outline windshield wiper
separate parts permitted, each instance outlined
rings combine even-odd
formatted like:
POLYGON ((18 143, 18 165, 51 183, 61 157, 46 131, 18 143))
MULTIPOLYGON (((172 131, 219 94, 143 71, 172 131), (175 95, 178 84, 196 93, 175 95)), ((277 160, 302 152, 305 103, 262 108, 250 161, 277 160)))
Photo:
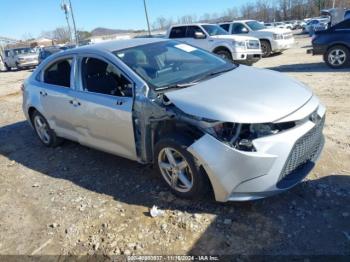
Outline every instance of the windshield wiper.
POLYGON ((198 84, 199 82, 204 80, 210 77, 224 73, 232 70, 236 68, 237 67, 233 67, 231 68, 222 70, 211 72, 203 77, 195 80, 191 82, 178 84, 171 85, 167 86, 159 87, 154 90, 158 91, 168 89, 173 89, 184 88, 192 86, 198 84))
POLYGON ((158 90, 173 89, 184 88, 192 86, 198 83, 197 81, 195 82, 191 82, 187 83, 177 84, 166 86, 160 87, 155 89, 155 90, 160 91, 158 90))
POLYGON ((231 71, 237 67, 232 67, 232 68, 221 70, 216 71, 208 73, 209 74, 203 75, 205 76, 201 78, 196 80, 196 82, 199 82, 211 77, 225 73, 231 71))

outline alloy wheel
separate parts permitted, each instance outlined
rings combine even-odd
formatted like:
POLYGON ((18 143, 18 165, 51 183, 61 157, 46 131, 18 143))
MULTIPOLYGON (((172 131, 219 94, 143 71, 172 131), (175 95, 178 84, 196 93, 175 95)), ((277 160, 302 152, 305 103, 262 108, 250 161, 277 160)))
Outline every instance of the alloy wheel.
POLYGON ((334 49, 329 53, 328 58, 329 63, 334 66, 339 66, 343 65, 346 61, 347 57, 346 58, 346 54, 343 50, 339 49, 334 49))
POLYGON ((45 144, 49 144, 51 140, 51 137, 49 133, 49 128, 46 122, 42 116, 38 115, 37 114, 34 118, 34 123, 35 129, 41 141, 45 144))
POLYGON ((158 158, 158 162, 159 168, 163 177, 169 186, 175 190, 179 192, 184 193, 188 192, 192 189, 194 180, 193 177, 194 177, 190 167, 184 156, 175 149, 168 147, 162 149, 159 153, 158 158))

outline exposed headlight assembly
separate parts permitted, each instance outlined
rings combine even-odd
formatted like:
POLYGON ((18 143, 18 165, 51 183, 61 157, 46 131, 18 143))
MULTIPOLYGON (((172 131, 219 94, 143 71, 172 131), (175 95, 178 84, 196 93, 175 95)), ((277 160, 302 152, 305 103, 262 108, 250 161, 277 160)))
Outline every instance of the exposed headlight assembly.
POLYGON ((282 40, 283 39, 283 35, 281 34, 273 34, 273 39, 276 40, 282 40))
POLYGON ((295 122, 290 122, 274 124, 272 123, 250 124, 227 123, 217 122, 206 122, 202 127, 205 131, 213 136, 219 140, 230 145, 238 150, 244 151, 248 151, 252 152, 256 151, 252 141, 255 139, 262 137, 276 134, 284 130, 291 128, 295 126, 295 122))

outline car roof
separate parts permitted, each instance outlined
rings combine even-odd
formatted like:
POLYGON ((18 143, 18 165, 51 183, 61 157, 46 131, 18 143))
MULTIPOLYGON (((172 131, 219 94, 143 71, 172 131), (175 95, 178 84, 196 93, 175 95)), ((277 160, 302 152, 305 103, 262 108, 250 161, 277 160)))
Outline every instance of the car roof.
POLYGON ((216 25, 218 24, 206 23, 187 23, 183 24, 177 24, 170 26, 173 27, 188 26, 194 26, 209 25, 216 25))
POLYGON ((244 23, 252 21, 256 21, 258 20, 254 20, 250 19, 251 20, 235 20, 231 22, 243 22, 244 23))
POLYGON ((65 54, 72 53, 83 51, 96 50, 114 52, 112 51, 117 51, 138 46, 165 41, 168 41, 168 39, 156 38, 132 38, 134 39, 120 40, 108 41, 85 46, 79 47, 73 49, 65 50, 65 54))

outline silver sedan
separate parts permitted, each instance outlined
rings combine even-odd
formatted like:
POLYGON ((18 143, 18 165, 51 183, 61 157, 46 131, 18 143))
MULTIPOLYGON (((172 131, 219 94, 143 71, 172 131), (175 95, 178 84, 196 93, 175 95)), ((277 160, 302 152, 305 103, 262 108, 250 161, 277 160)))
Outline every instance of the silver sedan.
POLYGON ((83 47, 54 54, 42 63, 23 84, 23 111, 42 143, 50 147, 56 146, 66 139, 76 141, 81 144, 146 164, 152 163, 159 171, 159 175, 176 195, 187 198, 199 198, 213 191, 216 201, 243 201, 261 198, 285 191, 301 182, 314 166, 323 148, 324 140, 322 132, 325 119, 325 108, 306 86, 277 72, 232 64, 213 54, 189 45, 171 40, 150 38, 109 42, 83 47))

